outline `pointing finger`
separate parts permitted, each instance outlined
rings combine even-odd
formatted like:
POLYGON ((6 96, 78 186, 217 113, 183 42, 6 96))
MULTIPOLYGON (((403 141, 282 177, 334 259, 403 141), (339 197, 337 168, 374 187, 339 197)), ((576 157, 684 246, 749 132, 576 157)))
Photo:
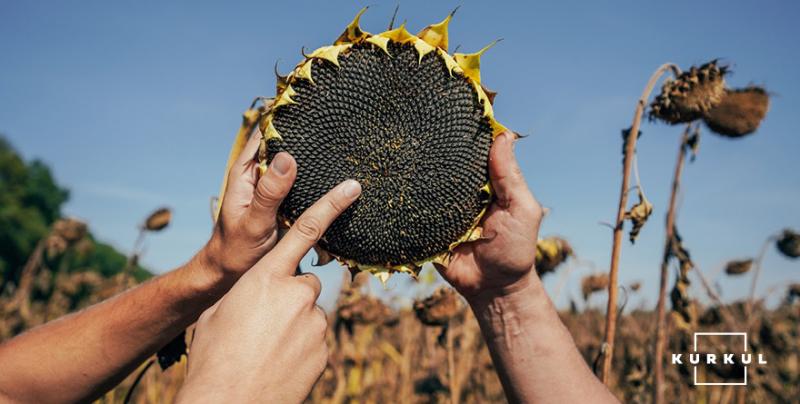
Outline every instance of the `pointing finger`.
POLYGON ((283 238, 269 254, 262 259, 276 264, 281 268, 281 272, 290 275, 294 273, 296 266, 307 252, 314 246, 334 220, 357 199, 361 192, 361 185, 356 180, 346 180, 334 188, 305 211, 291 227, 283 238))

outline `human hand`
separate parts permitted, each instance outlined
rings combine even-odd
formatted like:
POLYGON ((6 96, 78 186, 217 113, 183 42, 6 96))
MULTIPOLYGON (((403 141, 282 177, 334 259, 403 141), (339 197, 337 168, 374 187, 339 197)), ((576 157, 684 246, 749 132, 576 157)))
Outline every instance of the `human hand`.
POLYGON ((542 209, 529 190, 513 153, 514 134, 507 131, 496 138, 490 151, 489 160, 489 170, 491 185, 496 197, 484 216, 481 224, 483 231, 481 240, 462 244, 455 248, 447 266, 436 264, 437 269, 447 281, 469 300, 486 292, 504 295, 528 285, 531 276, 537 276, 533 270, 535 261, 535 250, 540 222, 543 214, 542 209))
POLYGON ((300 260, 319 239, 337 216, 355 201, 360 194, 361 188, 357 181, 348 180, 333 189, 302 214, 277 245, 250 270, 245 273, 222 299, 203 313, 198 321, 191 349, 187 379, 177 402, 299 402, 304 399, 326 366, 328 354, 325 338, 327 325, 325 313, 315 303, 320 291, 320 281, 312 274, 293 275, 300 260))
POLYGON ((231 167, 219 215, 210 240, 200 253, 206 259, 214 280, 234 281, 253 265, 276 244, 278 237, 277 210, 294 183, 297 171, 296 162, 288 153, 278 153, 273 159, 265 174, 259 178, 258 173, 258 163, 254 158, 259 146, 261 136, 257 129, 251 136, 236 162, 231 167))

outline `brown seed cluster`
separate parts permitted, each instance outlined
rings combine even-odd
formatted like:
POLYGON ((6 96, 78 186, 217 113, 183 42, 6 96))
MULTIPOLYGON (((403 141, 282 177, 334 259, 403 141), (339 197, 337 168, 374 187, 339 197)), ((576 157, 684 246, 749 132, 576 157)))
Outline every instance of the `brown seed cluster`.
POLYGON ((720 103, 725 93, 725 84, 724 77, 727 72, 727 66, 717 66, 718 61, 714 60, 698 67, 693 66, 687 71, 682 73, 676 78, 665 81, 659 94, 650 105, 650 119, 659 119, 670 124, 686 123, 699 119, 708 111, 720 103))
POLYGON ((492 129, 474 87, 464 76, 449 73, 443 59, 433 52, 420 59, 413 45, 390 42, 388 48, 390 55, 370 44, 357 44, 339 56, 339 66, 324 60, 313 60, 313 83, 301 78, 292 83, 294 102, 275 110, 272 123, 281 137, 268 140, 269 161, 280 151, 289 152, 298 163, 297 181, 281 207, 281 215, 292 221, 336 184, 347 179, 358 179, 363 189, 361 197, 335 221, 320 241, 320 246, 339 257, 370 265, 398 265, 419 262, 444 252, 470 229, 488 202, 488 195, 482 190, 488 179, 487 162, 492 139, 492 129))

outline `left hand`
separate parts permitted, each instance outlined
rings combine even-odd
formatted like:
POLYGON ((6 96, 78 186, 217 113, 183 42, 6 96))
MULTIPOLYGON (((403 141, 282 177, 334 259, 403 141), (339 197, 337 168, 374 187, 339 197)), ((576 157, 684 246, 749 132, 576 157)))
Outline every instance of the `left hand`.
POLYGON ((261 135, 256 129, 231 169, 219 216, 210 240, 201 252, 207 259, 216 279, 235 280, 251 267, 263 256, 274 247, 278 239, 278 230, 277 215, 279 206, 290 190, 296 178, 297 168, 295 160, 287 153, 278 153, 273 159, 265 174, 259 180, 258 173, 258 163, 254 158, 259 146, 261 135))

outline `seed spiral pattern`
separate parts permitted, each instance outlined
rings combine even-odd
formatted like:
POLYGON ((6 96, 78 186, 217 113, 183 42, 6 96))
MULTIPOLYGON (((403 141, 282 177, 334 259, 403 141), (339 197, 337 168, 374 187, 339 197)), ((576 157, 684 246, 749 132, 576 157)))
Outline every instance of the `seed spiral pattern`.
POLYGON ((273 111, 272 123, 281 137, 268 140, 268 163, 278 152, 287 151, 298 163, 297 181, 280 208, 281 215, 293 222, 310 206, 338 183, 351 178, 360 181, 363 190, 361 197, 337 219, 320 240, 321 247, 339 257, 370 265, 396 265, 419 262, 446 251, 450 245, 470 230, 488 202, 488 194, 481 190, 487 182, 488 153, 492 142, 492 128, 473 85, 462 75, 450 73, 441 57, 435 52, 428 53, 421 60, 412 45, 389 42, 388 53, 369 43, 356 44, 338 58, 339 67, 326 60, 312 59, 313 82, 296 77, 292 83, 294 103, 283 105, 273 111))

